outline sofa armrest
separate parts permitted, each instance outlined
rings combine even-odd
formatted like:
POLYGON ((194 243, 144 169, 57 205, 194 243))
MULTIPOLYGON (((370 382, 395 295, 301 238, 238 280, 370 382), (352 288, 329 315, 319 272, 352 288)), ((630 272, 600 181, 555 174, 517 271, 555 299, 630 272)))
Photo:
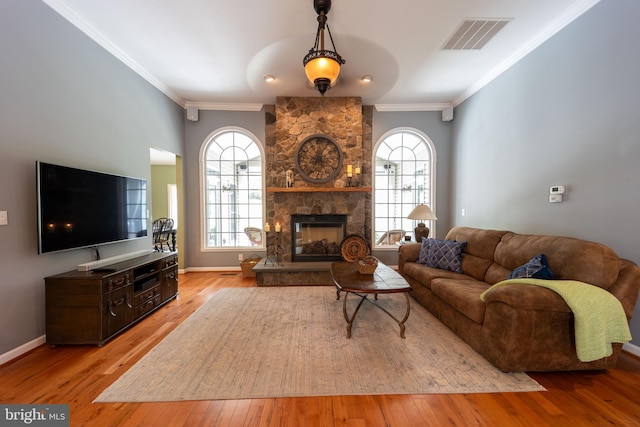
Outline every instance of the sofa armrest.
POLYGON ((402 274, 404 270, 404 263, 411 262, 415 263, 419 257, 419 252, 421 247, 421 243, 408 243, 400 246, 399 250, 398 259, 398 271, 402 274))
POLYGON ((632 318, 640 290, 640 267, 633 262, 625 259, 622 259, 621 267, 616 281, 608 290, 621 301, 628 320, 632 318))
POLYGON ((486 293, 484 298, 488 309, 491 304, 498 303, 506 304, 516 310, 547 311, 571 313, 571 309, 560 295, 549 289, 539 286, 514 283, 510 285, 491 288, 486 293))

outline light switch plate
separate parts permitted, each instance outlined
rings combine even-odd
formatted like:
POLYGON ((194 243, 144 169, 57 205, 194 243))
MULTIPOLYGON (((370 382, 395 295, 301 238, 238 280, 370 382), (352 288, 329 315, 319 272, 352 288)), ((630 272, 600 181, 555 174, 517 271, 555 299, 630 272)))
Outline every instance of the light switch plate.
POLYGON ((7 211, 0 211, 0 225, 8 225, 8 216, 7 211))

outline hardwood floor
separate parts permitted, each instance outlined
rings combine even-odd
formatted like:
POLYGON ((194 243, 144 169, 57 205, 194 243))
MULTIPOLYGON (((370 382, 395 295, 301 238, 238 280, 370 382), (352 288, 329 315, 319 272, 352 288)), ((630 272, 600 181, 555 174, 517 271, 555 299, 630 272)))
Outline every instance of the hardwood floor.
POLYGON ((449 395, 409 395, 347 396, 178 402, 97 404, 92 402, 98 395, 178 325, 222 287, 255 287, 255 279, 243 278, 240 273, 227 273, 191 273, 180 276, 180 293, 179 298, 102 347, 78 346, 54 348, 44 345, 23 356, 0 367, 0 402, 24 404, 47 403, 66 403, 70 405, 71 426, 350 426, 542 426, 640 426, 640 360, 626 353, 622 355, 616 368, 605 372, 551 373, 530 375, 546 388, 547 392, 449 395))

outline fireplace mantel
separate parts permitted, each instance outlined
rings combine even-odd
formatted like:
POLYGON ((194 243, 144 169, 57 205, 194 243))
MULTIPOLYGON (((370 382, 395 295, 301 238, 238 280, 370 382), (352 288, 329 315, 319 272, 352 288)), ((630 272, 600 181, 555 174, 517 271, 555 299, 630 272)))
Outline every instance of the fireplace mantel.
POLYGON ((326 193, 331 192, 371 192, 373 187, 267 187, 267 193, 303 193, 322 192, 326 193))

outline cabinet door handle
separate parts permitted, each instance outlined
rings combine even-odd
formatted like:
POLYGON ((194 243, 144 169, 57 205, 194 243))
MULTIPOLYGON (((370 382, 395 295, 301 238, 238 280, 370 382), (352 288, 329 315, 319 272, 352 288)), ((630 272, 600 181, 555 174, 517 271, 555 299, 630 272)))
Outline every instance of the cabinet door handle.
POLYGON ((129 300, 128 296, 125 296, 125 300, 126 304, 129 309, 132 309, 133 307, 129 301, 129 300))
POLYGON ((117 317, 117 314, 113 312, 112 306, 113 308, 113 302, 111 301, 109 301, 108 308, 110 316, 117 317))
POLYGON ((115 280, 109 279, 108 283, 109 291, 113 290, 115 288, 113 287, 118 287, 124 284, 126 279, 125 277, 121 277, 115 280))
POLYGON ((116 302, 109 301, 109 310, 110 314, 114 317, 117 317, 117 314, 113 312, 113 307, 116 306, 123 304, 125 302, 125 298, 121 298, 115 301, 116 302))

